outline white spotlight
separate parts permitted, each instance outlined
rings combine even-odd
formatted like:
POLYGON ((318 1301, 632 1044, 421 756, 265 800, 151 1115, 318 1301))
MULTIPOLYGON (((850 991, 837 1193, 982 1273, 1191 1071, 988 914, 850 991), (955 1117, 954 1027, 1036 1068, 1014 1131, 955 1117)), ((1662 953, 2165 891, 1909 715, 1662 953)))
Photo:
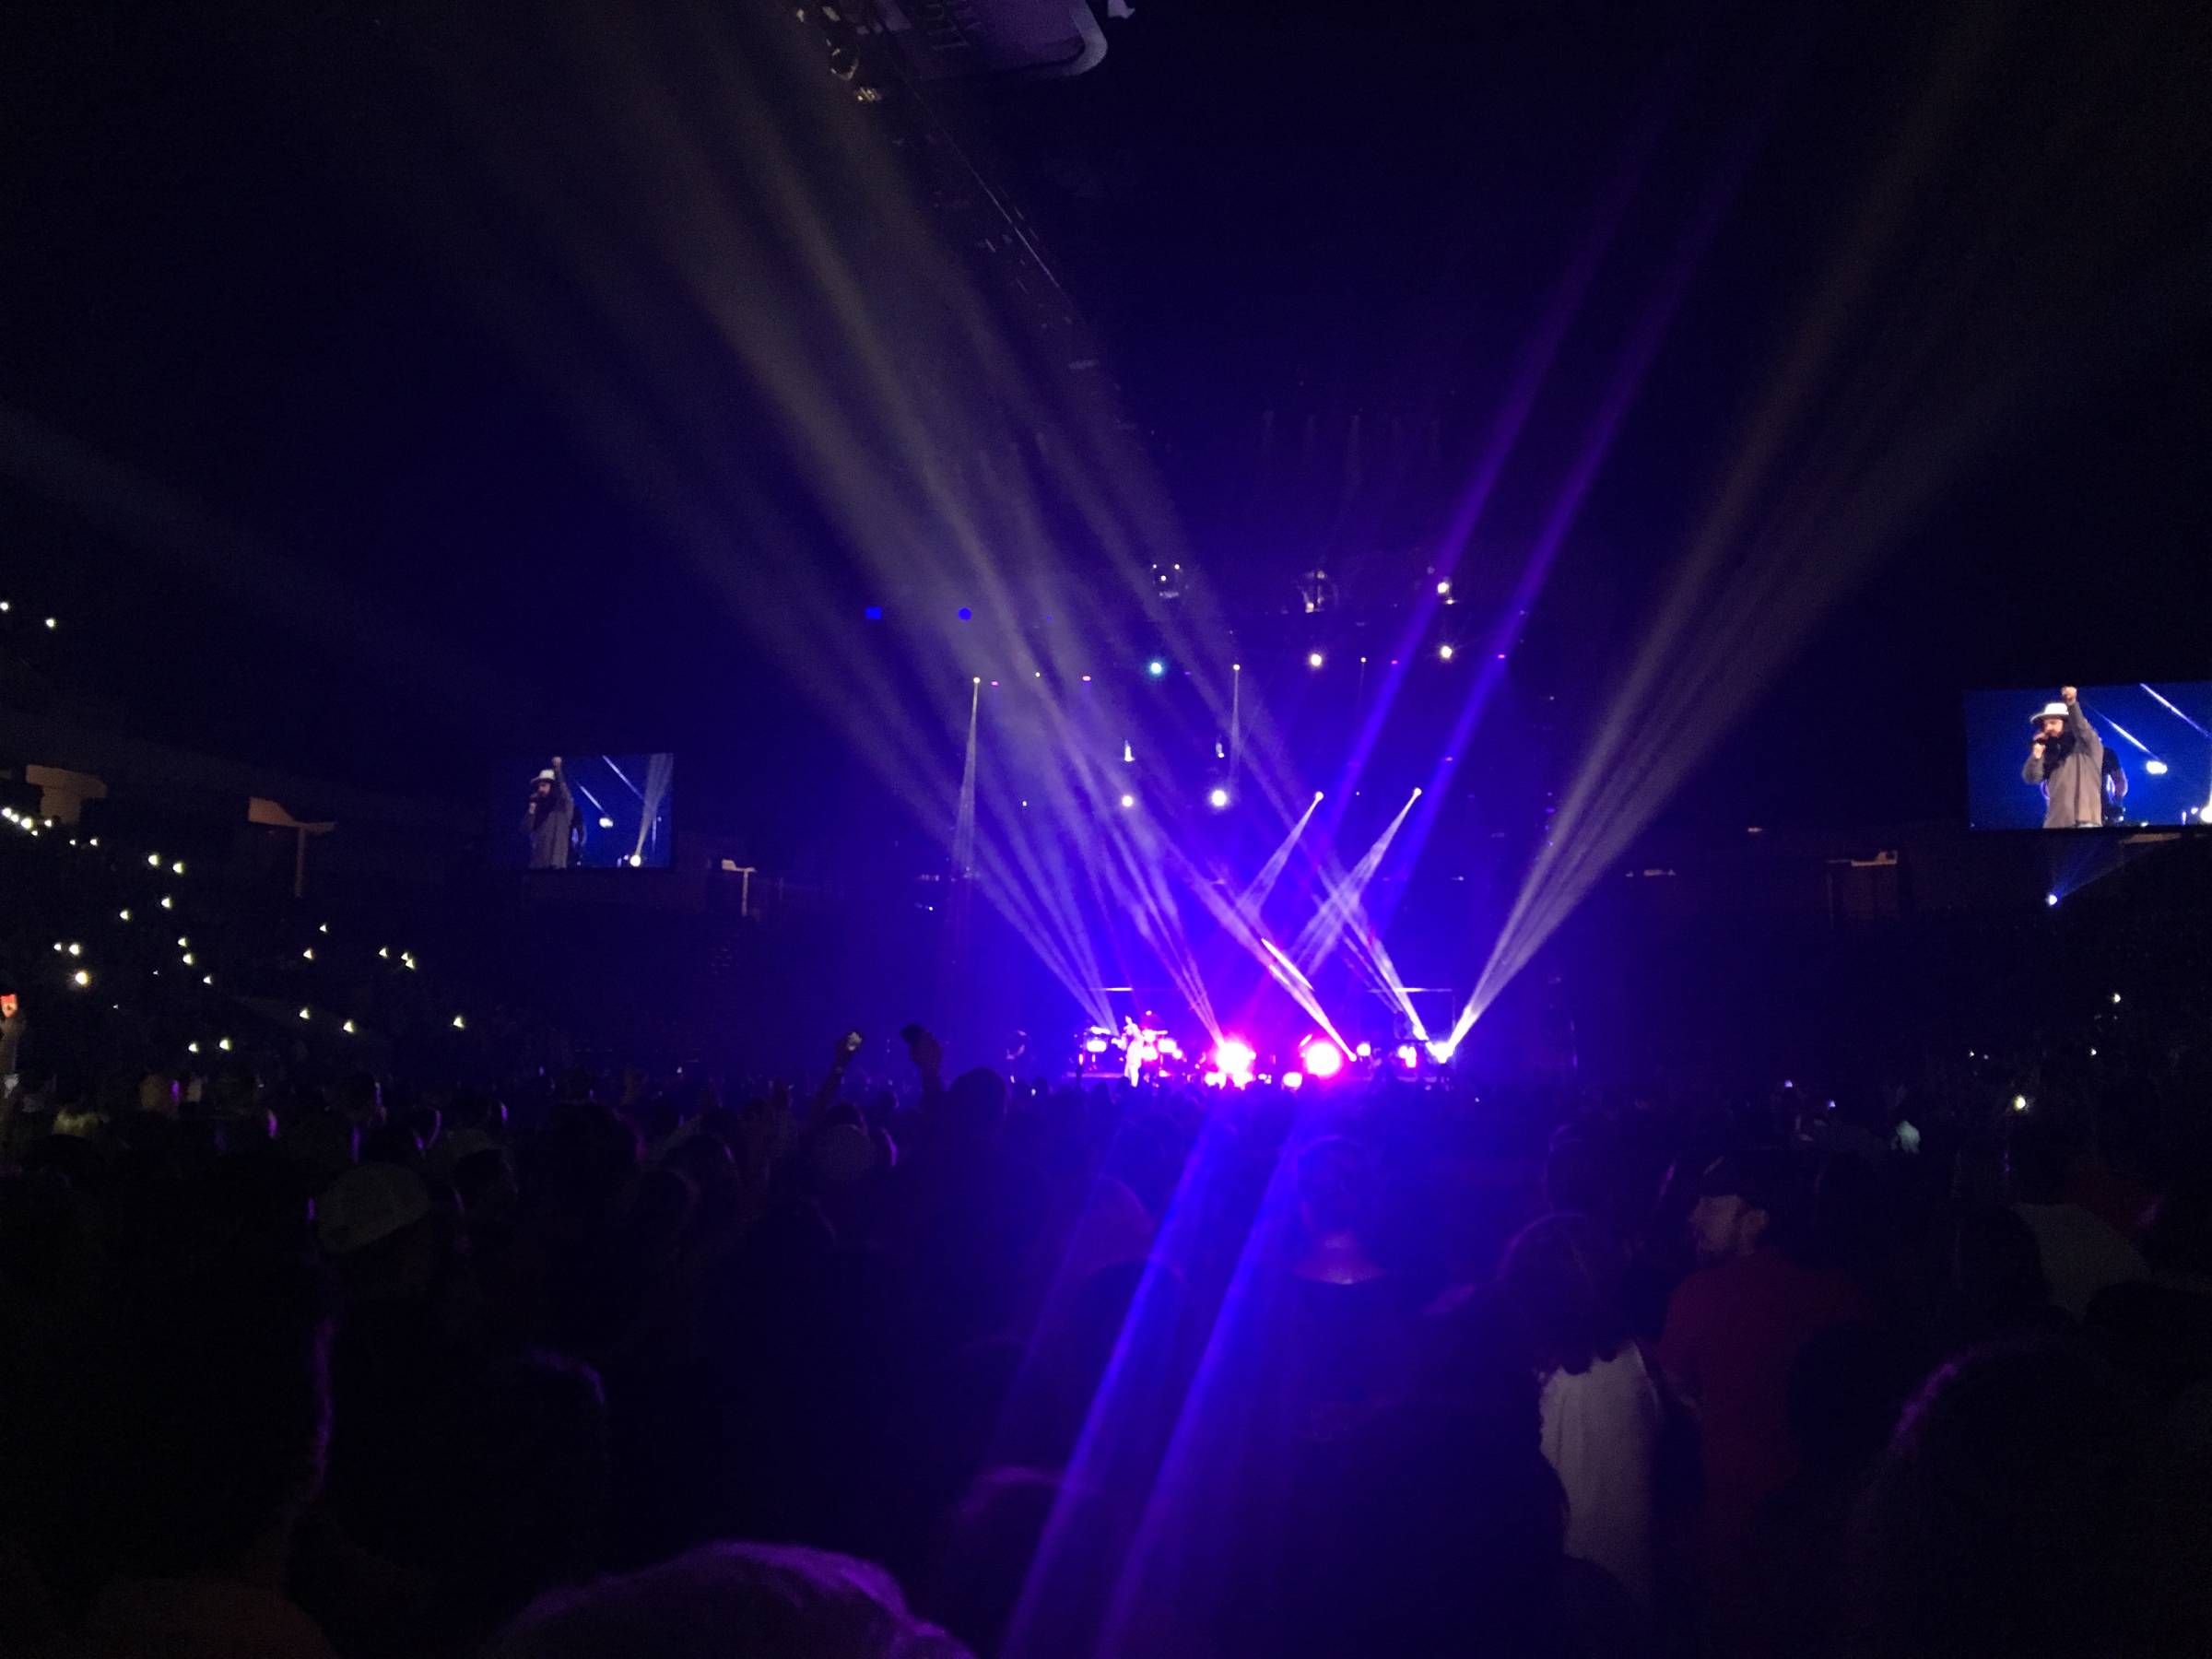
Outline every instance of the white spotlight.
POLYGON ((2170 771, 2168 764, 2163 759, 2153 758, 2146 762, 2145 770, 2149 775, 2158 776, 2165 775, 2170 771))
POLYGON ((1318 670, 1324 666, 1325 658, 1320 651, 1313 651, 1309 653, 1306 661, 1310 669, 1318 670))
POLYGON ((1230 804, 1230 792, 1224 787, 1217 785, 1209 793, 1207 798, 1209 806, 1217 810, 1226 809, 1230 804))
POLYGON ((1135 797, 1130 794, 1124 794, 1120 798, 1120 806, 1124 809, 1132 809, 1135 804, 1135 797))
POLYGON ((1440 645, 1438 653, 1441 660, 1447 662, 1452 661, 1455 653, 1453 646, 1449 642, 1440 645))

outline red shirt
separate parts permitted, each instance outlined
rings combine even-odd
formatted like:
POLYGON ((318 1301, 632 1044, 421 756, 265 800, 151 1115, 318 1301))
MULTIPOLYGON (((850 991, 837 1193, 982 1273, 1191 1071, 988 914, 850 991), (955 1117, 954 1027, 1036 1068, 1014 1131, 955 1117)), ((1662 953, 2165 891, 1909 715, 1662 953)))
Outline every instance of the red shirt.
POLYGON ((1786 1412, 1790 1369, 1807 1341, 1825 1328, 1875 1318, 1873 1305, 1846 1275, 1802 1266, 1775 1251, 1763 1250, 1698 1270, 1677 1288, 1669 1303, 1660 1349, 1662 1367, 1688 1393, 1700 1414, 1708 1542, 1725 1557, 1737 1553, 1758 1508, 1794 1475, 1799 1463, 1786 1412))

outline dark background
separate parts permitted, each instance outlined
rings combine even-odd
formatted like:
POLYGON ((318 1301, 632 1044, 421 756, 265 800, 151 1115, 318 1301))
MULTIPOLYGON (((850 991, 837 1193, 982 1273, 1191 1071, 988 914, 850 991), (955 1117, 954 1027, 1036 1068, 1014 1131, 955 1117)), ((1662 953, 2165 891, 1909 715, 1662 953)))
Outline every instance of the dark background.
MULTIPOLYGON (((1961 30, 1983 55, 1964 112, 1926 154, 1938 185, 1909 201, 1897 236, 1910 249, 1982 236, 1999 275, 1987 305, 2020 315, 2019 350, 2051 359, 1999 432, 1908 514, 1857 584, 1675 807, 1677 822, 1847 822, 1960 814, 1958 696, 1965 686, 2201 677, 2206 498, 2196 477, 2212 427, 2206 358, 2205 24, 2198 7, 1498 6, 1366 7, 1139 5, 1098 71, 1072 81, 933 91, 939 113, 1029 218, 1112 366, 1208 580, 1255 610, 1288 607, 1300 569, 1328 559, 1378 606, 1404 603, 1524 342, 1641 110, 1662 109, 1643 176, 1469 559, 1508 569, 1547 504, 1617 344, 1683 221, 1715 188, 1742 123, 1757 133, 1739 186, 1528 626, 1515 679, 1585 715, 1599 704, 1839 248, 1836 230, 1961 30)), ((0 252, 0 554, 13 624, 51 610, 66 630, 23 645, 70 698, 151 736, 332 777, 469 796, 488 758, 572 742, 683 750, 688 811, 739 819, 771 857, 806 842, 811 816, 872 817, 874 797, 694 573, 506 343, 499 296, 592 330, 582 301, 535 266, 527 229, 469 159, 437 69, 461 36, 558 107, 565 8, 229 5, 175 11, 98 1, 20 9, 7 25, 0 252), (465 219, 496 254, 469 266, 448 230, 465 219)), ((1847 359, 1942 294, 1889 288, 1847 359)), ((781 9, 729 7, 733 29, 782 28, 781 9)), ((1954 389, 1939 375, 1897 418, 1923 417, 1954 389)), ((647 5, 611 25, 650 34, 665 11, 647 5)), ((1657 707, 1658 732, 1697 709, 1657 707)))

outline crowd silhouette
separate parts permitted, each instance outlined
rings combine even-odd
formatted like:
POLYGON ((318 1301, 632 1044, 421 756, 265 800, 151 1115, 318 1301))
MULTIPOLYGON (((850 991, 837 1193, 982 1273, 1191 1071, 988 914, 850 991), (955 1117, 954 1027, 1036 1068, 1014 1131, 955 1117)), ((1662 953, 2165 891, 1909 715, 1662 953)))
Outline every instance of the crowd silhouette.
POLYGON ((950 1067, 924 1032, 904 1077, 849 1072, 841 1047, 803 1085, 533 1070, 500 1089, 448 1089, 364 1074, 261 1076, 245 1060, 18 1099, 0 1182, 0 1648, 24 1653, 479 1654, 2129 1654, 2212 1651, 2202 1561, 2212 1426, 2212 1188, 2195 1157, 2188 1068, 2017 1111, 1917 1093, 1830 1104, 1793 1089, 1740 1101, 1350 1080, 1330 1090, 1088 1088, 950 1067))

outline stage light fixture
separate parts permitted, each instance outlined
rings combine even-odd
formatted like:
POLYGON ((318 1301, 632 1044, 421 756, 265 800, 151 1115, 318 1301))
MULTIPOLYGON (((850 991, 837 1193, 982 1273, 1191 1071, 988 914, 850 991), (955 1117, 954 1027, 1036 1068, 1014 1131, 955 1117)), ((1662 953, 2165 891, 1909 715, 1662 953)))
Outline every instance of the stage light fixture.
POLYGON ((2025 1112, 2029 1108, 2030 1102, 2028 1098, 2023 1094, 2016 1094, 2011 1100, 2011 1109, 2017 1112, 2025 1112))
POLYGON ((1439 580, 1436 585, 1436 594, 1441 597, 1448 597, 1452 591, 1452 582, 1448 580, 1439 580))
POLYGON ((1230 803, 1230 792, 1224 787, 1216 785, 1209 793, 1207 798, 1209 806, 1216 810, 1227 809, 1230 803))
POLYGON ((1453 645, 1448 643, 1440 644, 1438 654, 1441 660, 1446 662, 1452 661, 1455 653, 1453 645))
POLYGON ((1256 1051, 1248 1043, 1239 1038, 1226 1037, 1218 1044, 1213 1056, 1215 1065, 1225 1077, 1241 1087, 1250 1082, 1256 1061, 1256 1051))
POLYGON ((1310 669, 1318 670, 1324 666, 1325 659, 1323 653, 1318 651, 1309 652, 1306 661, 1310 669))
POLYGON ((1401 1044, 1394 1050, 1394 1056, 1398 1064, 1406 1070, 1417 1070, 1419 1061, 1419 1053, 1415 1044, 1409 1042, 1401 1044))
POLYGON ((1167 665, 1164 660, 1158 658, 1152 658, 1147 664, 1147 674, 1155 679, 1164 677, 1167 671, 1167 665))
POLYGON ((601 816, 598 820, 598 827, 603 830, 611 830, 615 828, 615 823, 611 817, 601 816))
POLYGON ((218 1040, 218 1047, 221 1052, 230 1052, 233 1046, 230 1039, 225 1037, 218 1040))
POLYGON ((1132 809, 1135 804, 1135 797, 1129 794, 1124 794, 1120 798, 1120 805, 1123 809, 1132 809))
POLYGON ((2060 896, 2056 891, 2046 892, 2046 903, 2048 907, 2054 907, 2060 902, 2060 896))
POLYGON ((1285 1089, 1294 1091, 1300 1089, 1305 1082, 1304 1075, 1292 1070, 1284 1074, 1281 1079, 1282 1086, 1285 1089))
POLYGON ((956 613, 959 619, 964 622, 971 620, 972 614, 971 607, 961 606, 956 613))
POLYGON ((2164 776, 2170 770, 2168 764, 2160 759, 2153 758, 2146 762, 2145 770, 2150 776, 2164 776))
POLYGON ((79 969, 71 976, 73 984, 81 989, 88 988, 91 982, 91 975, 88 970, 79 969))
POLYGON ((1361 1041, 1356 1045, 1354 1052, 1356 1057, 1363 1059, 1371 1058, 1373 1050, 1371 1042, 1361 1041))
POLYGON ((1430 1059, 1440 1065, 1449 1064, 1456 1051, 1456 1043, 1450 1038, 1429 1041, 1427 1051, 1430 1059))
POLYGON ((1307 1074, 1317 1079, 1324 1080, 1335 1077, 1345 1065, 1345 1053, 1333 1041, 1324 1038, 1312 1041, 1301 1049, 1300 1057, 1307 1074))

